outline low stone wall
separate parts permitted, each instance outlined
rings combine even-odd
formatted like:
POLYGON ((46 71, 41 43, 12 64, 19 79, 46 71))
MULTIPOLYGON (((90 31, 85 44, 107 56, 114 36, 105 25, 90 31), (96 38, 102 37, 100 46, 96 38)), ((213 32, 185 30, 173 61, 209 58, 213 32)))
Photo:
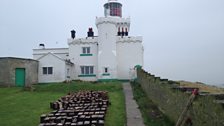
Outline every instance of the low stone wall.
MULTIPOLYGON (((189 98, 191 94, 182 92, 180 91, 175 88, 179 87, 179 83, 172 81, 167 80, 169 79, 160 79, 160 78, 150 74, 141 69, 137 69, 137 78, 136 83, 139 83, 150 99, 156 104, 157 104, 161 111, 171 119, 172 121, 177 122, 178 118, 187 104, 189 98)), ((187 114, 186 119, 190 120, 193 124, 193 126, 224 126, 224 110, 222 105, 220 104, 215 103, 217 97, 213 96, 202 96, 198 95, 194 101, 190 109, 187 114)))

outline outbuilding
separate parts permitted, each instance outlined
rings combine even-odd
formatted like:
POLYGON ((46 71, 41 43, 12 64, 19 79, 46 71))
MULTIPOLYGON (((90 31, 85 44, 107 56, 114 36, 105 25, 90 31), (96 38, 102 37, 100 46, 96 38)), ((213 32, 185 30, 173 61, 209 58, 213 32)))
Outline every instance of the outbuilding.
POLYGON ((37 59, 39 61, 38 76, 38 82, 41 83, 47 83, 58 82, 71 81, 74 75, 75 74, 71 71, 74 69, 74 64, 69 60, 63 59, 60 57, 50 52, 46 54, 37 59))
POLYGON ((9 57, 0 57, 0 86, 16 86, 25 87, 29 87, 33 84, 39 83, 38 82, 38 62, 37 60, 21 58, 9 57))

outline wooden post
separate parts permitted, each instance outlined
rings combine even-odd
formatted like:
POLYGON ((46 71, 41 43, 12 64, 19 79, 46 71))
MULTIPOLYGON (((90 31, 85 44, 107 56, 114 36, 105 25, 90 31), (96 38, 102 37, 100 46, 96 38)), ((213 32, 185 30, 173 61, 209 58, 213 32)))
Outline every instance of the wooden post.
POLYGON ((195 98, 198 93, 198 89, 194 89, 194 92, 193 90, 192 94, 189 99, 186 106, 183 111, 179 117, 177 122, 176 125, 177 126, 182 126, 183 122, 185 119, 187 112, 192 104, 195 98))

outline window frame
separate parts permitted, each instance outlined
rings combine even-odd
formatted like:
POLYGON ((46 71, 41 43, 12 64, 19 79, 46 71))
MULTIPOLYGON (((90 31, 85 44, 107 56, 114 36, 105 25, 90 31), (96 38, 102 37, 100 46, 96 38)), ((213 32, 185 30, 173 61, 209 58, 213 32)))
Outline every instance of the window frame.
POLYGON ((91 54, 91 50, 90 47, 82 47, 82 54, 91 54))
POLYGON ((42 75, 53 75, 53 67, 42 67, 42 75))
POLYGON ((53 75, 53 67, 48 67, 48 75, 53 75))
POLYGON ((48 71, 47 73, 47 67, 42 67, 42 73, 43 75, 47 75, 48 71))
POLYGON ((109 74, 110 70, 109 72, 109 67, 103 67, 103 72, 102 76, 110 76, 110 72, 109 74))
POLYGON ((80 66, 80 71, 81 75, 94 75, 94 66, 80 66))
POLYGON ((109 73, 109 68, 108 67, 104 67, 104 73, 109 73))

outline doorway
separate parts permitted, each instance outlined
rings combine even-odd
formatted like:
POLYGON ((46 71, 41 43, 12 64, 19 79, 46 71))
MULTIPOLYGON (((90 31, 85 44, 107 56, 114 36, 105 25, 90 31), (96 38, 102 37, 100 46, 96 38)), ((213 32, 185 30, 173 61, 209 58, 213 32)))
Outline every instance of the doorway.
POLYGON ((16 86, 23 87, 25 84, 25 68, 16 68, 15 73, 15 80, 16 86))

